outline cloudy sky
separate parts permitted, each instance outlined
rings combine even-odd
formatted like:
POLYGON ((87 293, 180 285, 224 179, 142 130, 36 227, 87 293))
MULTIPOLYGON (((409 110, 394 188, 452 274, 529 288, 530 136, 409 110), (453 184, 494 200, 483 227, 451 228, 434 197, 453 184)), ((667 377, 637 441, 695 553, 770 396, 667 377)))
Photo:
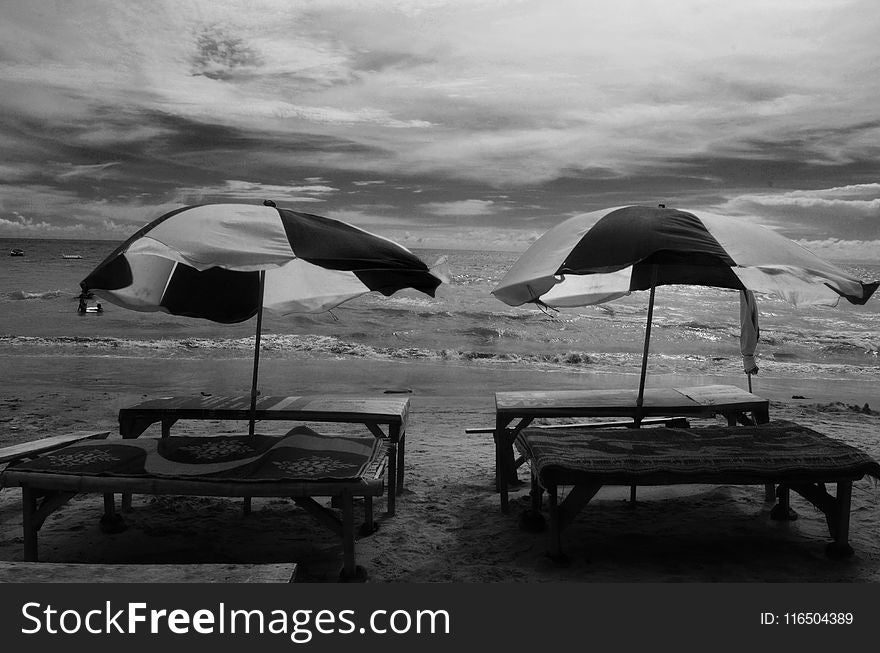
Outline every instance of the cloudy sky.
POLYGON ((350 221, 413 246, 521 249, 547 229, 572 214, 624 204, 647 203, 726 213, 773 227, 826 255, 880 260, 880 9, 875 0, 742 0, 726 3, 707 0, 152 0, 3 0, 0 9, 0 237, 123 238, 149 220, 181 204, 272 199, 279 205, 350 221))

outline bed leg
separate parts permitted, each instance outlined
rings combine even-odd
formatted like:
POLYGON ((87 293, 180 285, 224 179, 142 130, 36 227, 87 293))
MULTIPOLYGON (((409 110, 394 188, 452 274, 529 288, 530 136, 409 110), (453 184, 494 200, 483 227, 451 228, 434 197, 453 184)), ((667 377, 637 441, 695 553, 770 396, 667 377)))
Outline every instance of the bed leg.
POLYGON ((24 561, 29 562, 36 562, 38 555, 37 534, 40 526, 37 516, 37 492, 26 486, 22 486, 22 516, 24 548, 24 561))
POLYGON ((837 485, 836 508, 833 515, 828 516, 829 526, 834 525, 830 530, 834 541, 826 547, 826 552, 829 557, 836 558, 845 558, 851 556, 854 552, 848 541, 850 518, 852 487, 852 481, 839 481, 837 485))
POLYGON ((538 513, 541 511, 543 500, 543 489, 538 480, 537 474, 531 471, 531 482, 532 488, 530 493, 533 512, 538 513))
POLYGON ((765 493, 765 502, 770 503, 774 502, 776 498, 776 493, 775 486, 772 482, 764 485, 765 493))
POLYGON ((378 525, 374 521, 372 496, 363 496, 364 510, 364 521, 359 530, 359 535, 363 537, 372 534, 378 530, 378 525))
POLYGON ((115 505, 115 498, 113 493, 106 493, 103 495, 104 513, 100 519, 100 528, 102 532, 109 534, 124 532, 127 528, 122 515, 116 512, 115 505))
POLYGON ((546 529, 546 521, 541 511, 543 500, 543 488, 541 487, 536 474, 532 471, 531 476, 531 489, 530 493, 531 501, 531 508, 523 511, 520 515, 519 522, 520 528, 528 532, 538 533, 546 529))
POLYGON ((340 582, 363 582, 367 579, 365 569, 356 565, 355 554, 354 504, 353 495, 346 490, 341 496, 343 555, 343 568, 340 574, 340 582))
POLYGON ((796 521, 799 515, 790 507, 790 487, 780 484, 776 490, 776 495, 778 498, 778 503, 771 509, 770 514, 771 519, 778 521, 796 521))
POLYGON ((569 558, 561 551, 561 533, 562 525, 560 522, 560 514, 558 498, 558 486, 551 484, 547 489, 550 518, 549 545, 548 556, 557 564, 561 566, 567 566, 569 563, 569 558))

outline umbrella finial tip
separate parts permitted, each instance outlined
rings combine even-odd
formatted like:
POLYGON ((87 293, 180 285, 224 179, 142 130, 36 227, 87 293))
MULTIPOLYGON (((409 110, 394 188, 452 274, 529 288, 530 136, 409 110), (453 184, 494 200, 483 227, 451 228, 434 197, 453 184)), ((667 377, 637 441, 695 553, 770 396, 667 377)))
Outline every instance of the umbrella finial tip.
POLYGON ((263 206, 275 207, 277 206, 275 202, 271 200, 267 199, 263 201, 263 206))

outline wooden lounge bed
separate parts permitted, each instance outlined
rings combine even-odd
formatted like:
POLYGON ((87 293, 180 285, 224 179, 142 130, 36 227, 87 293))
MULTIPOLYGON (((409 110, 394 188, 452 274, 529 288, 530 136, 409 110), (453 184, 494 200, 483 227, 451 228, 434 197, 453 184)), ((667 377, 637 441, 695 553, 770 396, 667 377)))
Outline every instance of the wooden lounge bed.
POLYGON ((10 464, 0 476, 0 485, 21 487, 25 561, 37 561, 37 533, 48 516, 80 492, 103 493, 106 510, 101 523, 110 526, 122 516, 113 512, 113 493, 234 497, 289 497, 342 538, 344 559, 341 580, 361 580, 366 573, 355 562, 354 498, 363 496, 366 518, 361 534, 373 532, 372 499, 384 492, 383 476, 387 459, 386 442, 372 437, 324 436, 301 426, 284 436, 221 436, 121 439, 81 442, 51 451, 31 459, 10 464), (341 516, 315 501, 313 497, 332 497, 341 509, 341 516))
POLYGON ((517 434, 516 447, 529 462, 532 473, 532 509, 523 515, 522 526, 531 530, 543 530, 542 497, 546 489, 549 499, 549 553, 555 560, 566 560, 561 548, 561 533, 604 485, 638 486, 696 484, 776 485, 779 503, 771 510, 771 518, 782 520, 796 518, 789 505, 789 491, 793 490, 807 499, 825 514, 832 540, 826 550, 830 557, 844 557, 854 553, 848 542, 852 482, 868 475, 880 479, 880 465, 861 450, 792 422, 776 421, 757 426, 711 427, 682 429, 659 427, 647 429, 567 429, 552 430, 528 428, 517 434), (837 484, 836 496, 829 495, 825 483, 837 484), (568 494, 560 501, 560 486, 570 486, 568 494))

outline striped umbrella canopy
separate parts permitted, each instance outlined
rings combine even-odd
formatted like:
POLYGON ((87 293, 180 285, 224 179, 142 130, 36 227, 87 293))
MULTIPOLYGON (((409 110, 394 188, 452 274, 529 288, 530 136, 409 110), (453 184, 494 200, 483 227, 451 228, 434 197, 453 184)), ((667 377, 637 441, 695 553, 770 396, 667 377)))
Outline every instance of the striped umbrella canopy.
POLYGON ((880 282, 865 283, 822 259, 800 245, 771 230, 752 223, 708 213, 695 213, 663 206, 626 206, 578 215, 549 230, 522 254, 491 293, 502 302, 515 306, 531 303, 556 307, 584 306, 614 300, 637 290, 651 290, 638 401, 642 402, 655 288, 664 285, 700 285, 775 295, 795 305, 836 305, 842 297, 854 304, 864 304, 877 288, 880 282))
POLYGON ((325 311, 374 290, 388 296, 408 287, 432 296, 443 279, 410 251, 395 242, 340 221, 277 207, 269 200, 262 205, 232 204, 210 204, 184 207, 168 213, 146 225, 118 247, 81 282, 81 288, 119 306, 138 311, 157 311, 227 323, 238 323, 257 316, 251 409, 255 408, 262 308, 281 314, 325 311))

